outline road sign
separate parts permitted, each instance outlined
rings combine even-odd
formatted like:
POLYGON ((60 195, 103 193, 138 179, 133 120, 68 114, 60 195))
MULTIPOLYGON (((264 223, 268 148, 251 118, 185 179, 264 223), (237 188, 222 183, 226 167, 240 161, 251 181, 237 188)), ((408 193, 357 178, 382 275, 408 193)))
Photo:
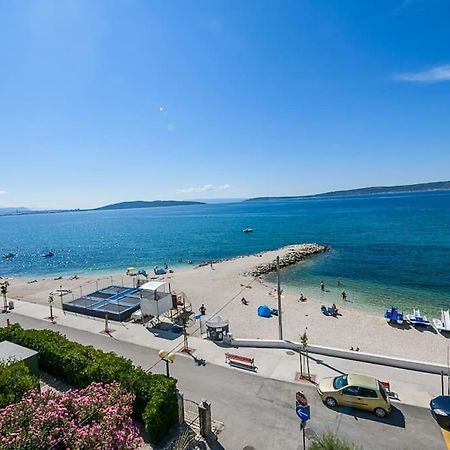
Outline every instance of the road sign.
POLYGON ((300 391, 299 390, 296 394, 296 406, 307 406, 308 402, 306 396, 300 391))
POLYGON ((297 406, 296 409, 296 414, 302 423, 307 422, 309 419, 310 421, 310 407, 308 406, 297 406))

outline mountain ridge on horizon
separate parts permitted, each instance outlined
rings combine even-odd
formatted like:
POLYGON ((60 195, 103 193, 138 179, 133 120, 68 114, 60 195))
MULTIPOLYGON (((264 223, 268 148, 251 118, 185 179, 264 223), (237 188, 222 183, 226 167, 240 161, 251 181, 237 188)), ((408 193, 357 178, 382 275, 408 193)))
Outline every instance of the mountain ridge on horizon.
POLYGON ((327 197, 354 196, 365 195, 386 194, 390 194, 414 192, 419 192, 442 191, 450 190, 450 181, 441 181, 437 182, 419 183, 405 185, 383 186, 376 186, 361 188, 357 188, 345 190, 332 191, 316 194, 289 196, 274 196, 256 197, 243 200, 248 202, 257 201, 287 199, 302 199, 327 197))

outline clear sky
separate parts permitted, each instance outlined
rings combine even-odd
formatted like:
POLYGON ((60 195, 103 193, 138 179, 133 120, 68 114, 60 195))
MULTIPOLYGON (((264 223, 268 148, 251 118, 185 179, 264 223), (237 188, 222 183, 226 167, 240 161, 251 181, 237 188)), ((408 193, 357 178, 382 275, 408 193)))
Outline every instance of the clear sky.
POLYGON ((450 2, 446 0, 379 0, 375 1, 277 0, 182 0, 175 1, 91 0, 0 1, 0 205, 58 208, 90 207, 123 200, 180 199, 304 194, 372 185, 390 185, 450 179, 450 2))

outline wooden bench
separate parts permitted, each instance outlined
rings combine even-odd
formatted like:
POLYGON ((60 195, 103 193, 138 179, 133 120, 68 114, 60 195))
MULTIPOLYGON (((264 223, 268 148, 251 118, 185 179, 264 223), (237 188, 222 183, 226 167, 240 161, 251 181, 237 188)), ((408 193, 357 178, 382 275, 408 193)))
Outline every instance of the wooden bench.
POLYGON ((254 358, 228 353, 225 353, 225 362, 231 365, 235 365, 255 371, 256 367, 254 363, 254 358))

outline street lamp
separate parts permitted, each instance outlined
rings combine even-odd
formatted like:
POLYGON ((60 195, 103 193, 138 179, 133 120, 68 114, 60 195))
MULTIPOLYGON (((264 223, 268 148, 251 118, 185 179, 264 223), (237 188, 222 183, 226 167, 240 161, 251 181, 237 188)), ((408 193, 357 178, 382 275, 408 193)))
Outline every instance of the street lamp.
POLYGON ((170 377, 169 368, 169 364, 174 362, 176 357, 176 356, 174 353, 170 352, 170 353, 164 350, 160 350, 158 354, 162 361, 165 361, 166 365, 166 373, 167 377, 170 377))

